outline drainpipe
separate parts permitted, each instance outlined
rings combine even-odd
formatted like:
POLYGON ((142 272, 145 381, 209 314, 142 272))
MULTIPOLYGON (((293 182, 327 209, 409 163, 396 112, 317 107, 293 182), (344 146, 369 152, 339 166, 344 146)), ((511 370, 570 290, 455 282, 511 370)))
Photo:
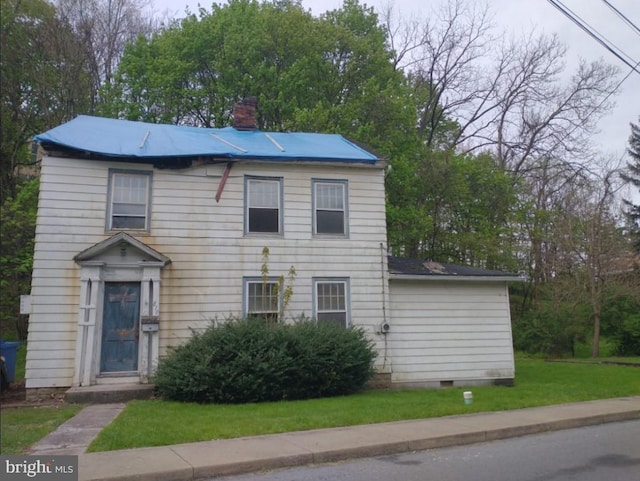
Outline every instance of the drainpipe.
MULTIPOLYGON (((384 260, 385 252, 384 243, 380 242, 380 260, 381 274, 382 296, 382 310, 383 316, 382 325, 387 325, 386 304, 385 274, 384 265, 384 260)), ((384 356, 382 368, 384 370, 386 366, 387 358, 388 347, 387 342, 387 331, 382 329, 382 333, 384 337, 384 356)))

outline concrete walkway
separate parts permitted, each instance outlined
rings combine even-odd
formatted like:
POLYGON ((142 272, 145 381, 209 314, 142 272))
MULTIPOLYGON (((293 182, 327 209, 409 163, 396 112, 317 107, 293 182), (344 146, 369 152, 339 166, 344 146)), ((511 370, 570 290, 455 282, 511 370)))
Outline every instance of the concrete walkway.
POLYGON ((353 458, 374 456, 495 440, 543 432, 640 418, 640 396, 507 411, 464 415, 409 421, 297 432, 158 447, 94 453, 84 453, 85 448, 97 433, 120 412, 125 404, 97 405, 89 406, 33 447, 33 454, 79 454, 79 480, 84 481, 110 480, 167 481, 191 480, 270 469, 338 461, 353 458))
POLYGON ((112 422, 125 407, 126 403, 115 403, 113 404, 100 404, 90 405, 83 409, 78 414, 61 425, 54 431, 46 436, 30 447, 29 454, 38 455, 78 455, 86 452, 88 446, 104 427, 112 422))

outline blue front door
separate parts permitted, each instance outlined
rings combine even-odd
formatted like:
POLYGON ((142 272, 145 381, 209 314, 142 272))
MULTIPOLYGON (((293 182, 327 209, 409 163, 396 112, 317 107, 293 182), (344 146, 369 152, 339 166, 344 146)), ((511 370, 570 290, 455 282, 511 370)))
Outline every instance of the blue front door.
POLYGON ((105 283, 101 359, 101 373, 138 371, 138 364, 139 329, 140 307, 140 283, 105 283))

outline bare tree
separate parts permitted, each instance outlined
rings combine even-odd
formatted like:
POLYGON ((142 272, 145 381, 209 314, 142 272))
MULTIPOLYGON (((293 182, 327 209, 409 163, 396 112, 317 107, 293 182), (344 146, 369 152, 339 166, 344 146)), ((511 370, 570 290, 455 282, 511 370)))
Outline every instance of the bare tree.
POLYGON ((395 54, 395 64, 409 74, 415 87, 429 91, 425 103, 418 108, 418 124, 425 137, 425 144, 432 145, 440 123, 455 120, 459 126, 449 145, 462 151, 489 150, 494 153, 503 167, 518 176, 540 157, 569 159, 584 157, 597 121, 612 106, 608 100, 616 82, 616 68, 601 62, 581 63, 571 76, 566 71, 566 47, 554 36, 532 33, 522 38, 507 39, 495 33, 488 8, 462 0, 454 0, 429 15, 429 19, 419 23, 414 19, 396 24, 397 20, 390 9, 383 15, 395 54))
MULTIPOLYGON (((623 180, 631 187, 634 187, 640 195, 640 123, 636 124, 631 123, 631 134, 629 138, 629 146, 627 151, 631 160, 627 163, 627 167, 621 175, 623 180)), ((640 201, 637 205, 629 199, 625 199, 624 202, 629 225, 629 234, 633 239, 634 247, 640 258, 640 201)))
POLYGON ((630 244, 620 228, 620 218, 616 213, 621 211, 616 201, 617 195, 622 186, 619 175, 620 171, 619 166, 606 165, 598 172, 591 171, 578 186, 572 186, 569 193, 564 197, 554 229, 554 240, 559 250, 556 276, 563 276, 570 282, 559 283, 557 287, 565 290, 574 298, 583 300, 590 306, 593 326, 592 357, 598 357, 600 336, 602 310, 606 295, 606 287, 616 281, 620 274, 624 274, 626 262, 631 258, 630 244), (570 283, 574 288, 567 288, 570 283))
POLYGON ((491 44, 496 40, 492 34, 488 9, 475 3, 457 0, 453 2, 445 2, 425 20, 413 19, 406 21, 395 16, 393 8, 388 7, 383 16, 388 33, 396 67, 403 70, 410 78, 415 89, 426 92, 425 103, 418 106, 418 127, 428 146, 433 146, 440 125, 453 117, 460 123, 462 112, 479 96, 488 94, 491 86, 481 85, 477 81, 481 73, 483 59, 488 57, 491 44))
POLYGON ((528 206, 527 213, 519 227, 522 231, 523 252, 526 252, 523 265, 528 273, 528 284, 527 295, 536 307, 541 297, 540 287, 555 279, 558 269, 558 248, 555 241, 553 228, 557 223, 557 214, 562 211, 562 205, 567 195, 584 182, 584 167, 560 162, 556 159, 543 157, 536 163, 535 167, 523 181, 526 185, 526 189, 528 206))
POLYGON ((497 90, 498 97, 504 99, 496 103, 498 114, 497 119, 479 118, 481 128, 486 131, 493 132, 492 138, 496 138, 495 149, 499 160, 505 169, 512 171, 517 177, 523 170, 531 167, 531 162, 543 156, 551 156, 569 161, 581 158, 589 153, 590 137, 595 132, 597 119, 610 108, 607 96, 613 89, 616 69, 602 62, 587 63, 581 62, 577 70, 567 82, 562 84, 559 78, 562 71, 557 64, 558 58, 562 58, 564 49, 555 38, 538 37, 537 42, 528 43, 534 45, 533 49, 516 50, 515 56, 519 59, 514 78, 509 75, 507 85, 497 90))
POLYGON ((522 201, 531 208, 523 223, 513 228, 521 243, 523 268, 528 268, 531 283, 529 292, 535 304, 541 296, 540 287, 553 279, 558 248, 553 237, 553 216, 565 200, 567 186, 576 186, 589 177, 586 171, 593 156, 591 138, 596 130, 597 120, 611 108, 611 94, 615 89, 617 69, 601 61, 589 63, 581 61, 572 73, 567 68, 567 49, 555 35, 549 36, 533 31, 521 37, 508 37, 494 28, 488 6, 466 0, 446 2, 422 21, 414 17, 407 21, 397 18, 390 7, 383 15, 393 50, 396 68, 404 70, 413 86, 416 103, 416 123, 426 146, 433 150, 448 148, 461 152, 491 152, 500 167, 511 174, 513 181, 525 186, 522 201))
POLYGON ((85 58, 90 70, 94 87, 92 102, 94 109, 98 101, 98 95, 100 88, 104 85, 110 85, 113 79, 114 72, 127 44, 134 41, 139 35, 149 35, 158 28, 158 23, 151 13, 145 13, 152 5, 151 0, 56 0, 57 14, 73 27, 84 45, 85 51, 85 58))

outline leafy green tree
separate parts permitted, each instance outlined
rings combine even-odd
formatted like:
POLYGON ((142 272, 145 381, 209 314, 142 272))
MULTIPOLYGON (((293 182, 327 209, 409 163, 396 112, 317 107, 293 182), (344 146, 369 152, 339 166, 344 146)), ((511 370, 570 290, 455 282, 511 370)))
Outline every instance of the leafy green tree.
MULTIPOLYGON (((624 173, 622 177, 624 181, 632 185, 640 195, 640 124, 631 124, 631 134, 629 140, 629 145, 628 152, 631 157, 632 161, 627 164, 628 173, 624 173)), ((629 200, 624 200, 627 207, 627 214, 630 224, 630 229, 634 245, 636 252, 640 253, 640 204, 635 204, 629 200)))
POLYGON ((615 354, 622 356, 640 356, 640 297, 639 286, 618 284, 609 290, 602 312, 602 334, 615 342, 615 354))
POLYGON ((0 336, 8 333, 15 334, 20 340, 26 340, 27 330, 27 323, 26 316, 19 315, 19 295, 30 293, 30 285, 34 251, 36 216, 38 199, 39 179, 32 179, 19 186, 17 196, 13 198, 8 198, 4 203, 0 212, 0 224, 2 228, 0 239, 0 317, 2 324, 0 331, 0 336))
POLYGON ((82 47, 70 27, 59 19, 53 6, 42 0, 1 0, 0 5, 2 60, 0 67, 0 83, 2 87, 0 99, 0 171, 1 177, 0 202, 16 195, 18 180, 18 165, 32 165, 30 142, 33 135, 69 119, 79 112, 83 112, 88 104, 90 85, 89 78, 82 61, 83 57, 82 47))
POLYGON ((400 162, 399 169, 392 170, 388 177, 388 192, 389 200, 388 217, 390 244, 395 253, 412 257, 426 257, 443 262, 451 262, 493 269, 517 269, 513 229, 519 210, 517 191, 510 176, 499 167, 490 155, 458 155, 449 151, 433 152, 409 166, 400 162))
POLYGON ((234 0, 223 6, 214 4, 210 13, 201 8, 199 17, 193 14, 149 39, 141 38, 126 50, 118 69, 113 87, 106 92, 110 101, 105 107, 105 114, 135 120, 213 127, 222 127, 229 124, 231 109, 236 102, 246 96, 257 95, 259 102, 259 126, 264 129, 279 129, 301 100, 313 104, 317 81, 314 76, 324 77, 320 68, 321 50, 312 40, 317 29, 317 22, 311 15, 292 3, 275 4, 244 0, 234 0), (300 91, 308 89, 308 94, 302 98, 300 91))
POLYGON ((372 139, 375 146, 380 142, 381 131, 386 131, 388 125, 395 126, 401 108, 407 104, 404 100, 400 106, 398 100, 408 93, 400 89, 403 80, 402 75, 394 70, 386 40, 386 31, 378 24, 378 17, 373 8, 360 5, 357 0, 346 0, 341 9, 326 12, 319 20, 319 30, 325 76, 321 85, 322 90, 321 103, 312 107, 307 113, 306 124, 316 131, 339 131, 362 140, 372 139))
POLYGON ((344 133, 375 147, 387 143, 386 136, 395 126, 394 119, 401 117, 404 124, 411 118, 403 114, 402 75, 393 69, 386 43, 385 31, 379 26, 374 11, 353 0, 346 1, 342 8, 315 18, 296 2, 260 2, 249 0, 233 0, 225 5, 213 5, 211 13, 201 8, 199 17, 193 14, 149 39, 141 38, 125 52, 115 77, 114 85, 106 92, 110 100, 104 111, 106 115, 136 120, 216 127, 229 125, 231 109, 236 102, 247 96, 258 96, 258 127, 265 130, 300 130, 344 133))

